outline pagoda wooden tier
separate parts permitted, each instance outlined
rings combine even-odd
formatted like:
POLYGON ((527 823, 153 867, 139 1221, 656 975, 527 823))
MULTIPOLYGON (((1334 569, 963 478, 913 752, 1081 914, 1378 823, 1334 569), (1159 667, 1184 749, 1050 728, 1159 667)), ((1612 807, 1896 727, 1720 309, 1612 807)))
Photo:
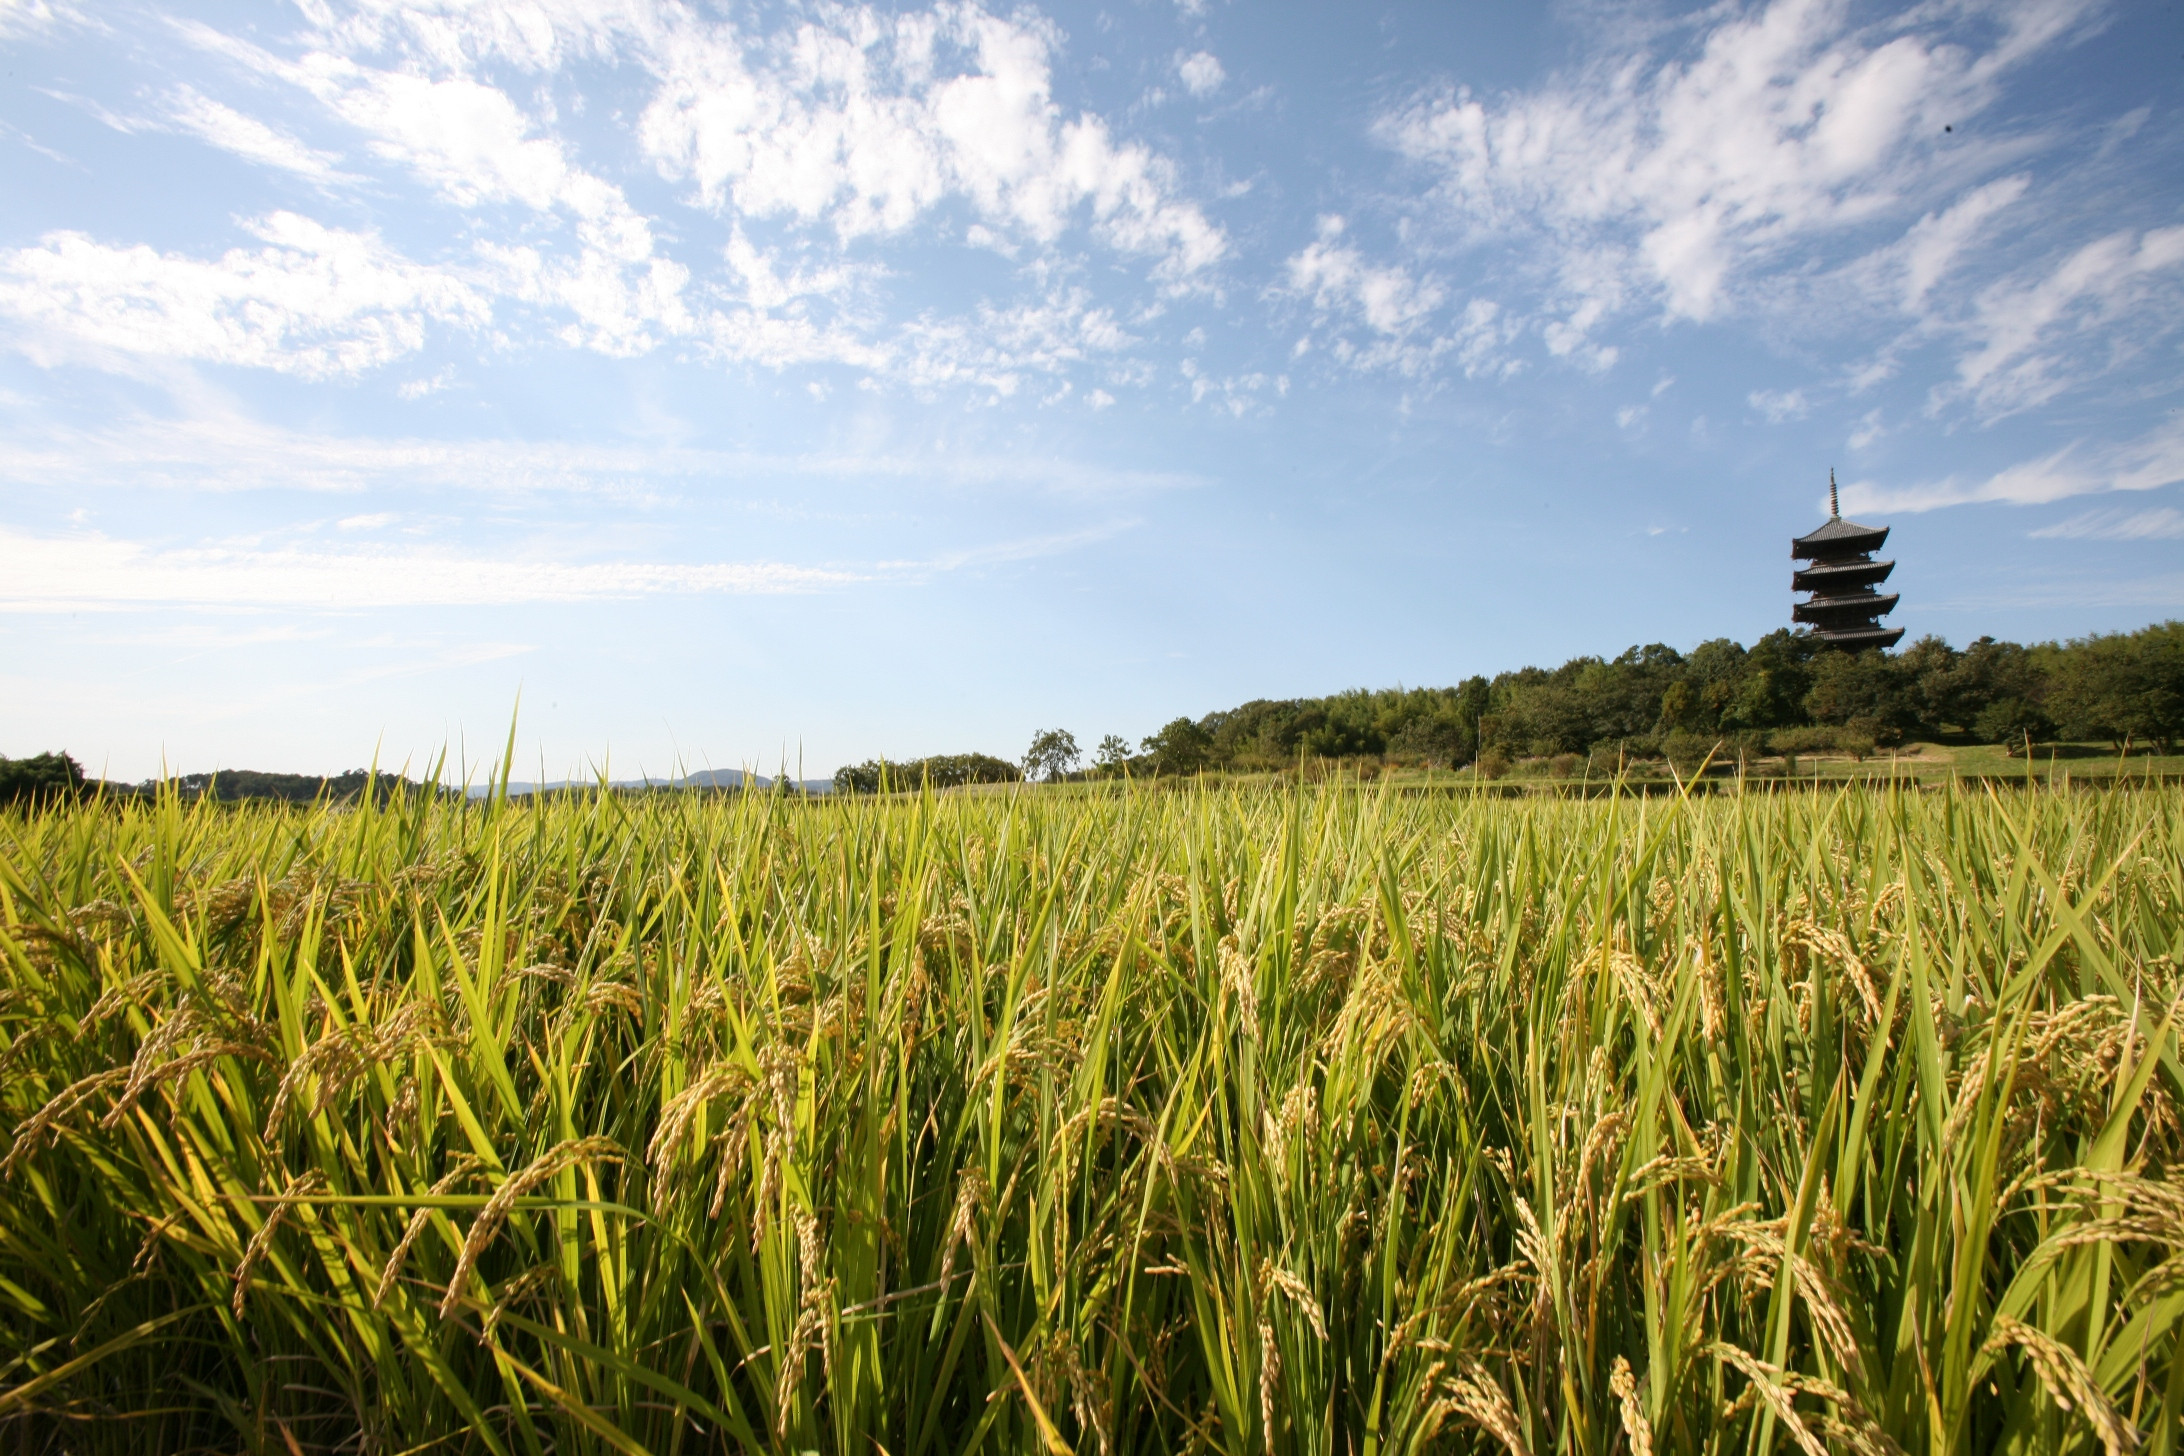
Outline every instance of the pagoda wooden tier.
POLYGON ((1793 621, 1812 626, 1815 639, 1848 650, 1893 646, 1904 634, 1904 629, 1883 627, 1878 620, 1896 607, 1900 596, 1874 590, 1892 573, 1894 561, 1875 561, 1871 555, 1885 543, 1890 528, 1866 526, 1841 519, 1834 477, 1830 472, 1830 520, 1809 534, 1792 540, 1792 558, 1812 563, 1793 572, 1793 591, 1811 593, 1807 600, 1793 604, 1793 621))

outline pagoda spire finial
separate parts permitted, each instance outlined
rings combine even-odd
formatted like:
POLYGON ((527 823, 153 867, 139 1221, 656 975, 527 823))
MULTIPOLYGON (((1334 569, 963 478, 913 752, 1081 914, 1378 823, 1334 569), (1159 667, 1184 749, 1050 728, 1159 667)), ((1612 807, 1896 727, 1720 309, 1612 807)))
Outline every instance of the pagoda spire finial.
POLYGON ((1840 512, 1835 473, 1831 466, 1829 487, 1830 511, 1830 519, 1840 519, 1840 512))

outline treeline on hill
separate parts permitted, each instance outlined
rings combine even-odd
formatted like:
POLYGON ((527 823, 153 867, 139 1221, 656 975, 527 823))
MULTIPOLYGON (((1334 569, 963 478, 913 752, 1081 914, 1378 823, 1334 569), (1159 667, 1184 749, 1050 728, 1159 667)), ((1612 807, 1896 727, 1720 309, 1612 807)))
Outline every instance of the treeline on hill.
POLYGON ((87 778, 80 764, 68 753, 49 752, 16 760, 0 755, 0 807, 21 803, 37 804, 73 798, 91 791, 119 797, 154 795, 166 783, 184 800, 210 798, 216 801, 275 800, 308 804, 322 798, 336 803, 356 799, 369 789, 382 802, 399 786, 421 793, 423 785, 392 775, 357 768, 332 777, 239 770, 174 776, 167 780, 150 779, 134 785, 87 778))
MULTIPOLYGON (((1077 740, 1062 729, 1041 732, 1021 765, 983 753, 948 754, 897 762, 875 758, 836 771, 836 792, 863 793, 1048 779, 1284 769, 1306 760, 1374 759, 1386 763, 1504 771, 1515 758, 1552 758, 1609 772, 1632 760, 1666 759, 1679 767, 1761 753, 1874 752, 1915 736, 1995 743, 2015 751, 2059 740, 2170 752, 2184 736, 2184 622, 2170 621, 2136 631, 2027 646, 1983 637, 1961 650, 1929 635, 1897 653, 1832 651, 1807 634, 1778 629, 1748 648, 1722 637, 1682 654, 1662 643, 1631 648, 1615 658, 1579 657, 1551 670, 1529 667, 1444 688, 1356 690, 1322 698, 1254 701, 1196 719, 1178 717, 1134 747, 1111 734, 1097 746, 1093 767, 1080 773, 1077 740)), ((238 771, 169 780, 184 798, 342 801, 367 791, 386 795, 403 779, 357 769, 331 777, 238 771)), ((159 781, 132 786, 89 781, 69 755, 0 760, 0 805, 67 798, 91 789, 114 795, 152 794, 159 781)))
POLYGON ((1776 630, 1748 649, 1729 639, 1708 640, 1686 655, 1662 644, 1632 648, 1612 660, 1582 656, 1552 670, 1530 667, 1445 688, 1358 690, 1322 698, 1251 702, 1196 719, 1176 718, 1131 752, 1118 738, 1105 741, 1095 772, 1157 774, 1281 768, 1305 759, 1379 758, 1391 762, 1491 768, 1516 757, 1591 754, 1609 765, 1628 758, 1702 759, 1709 751, 1864 752, 1913 737, 1961 737, 2013 747, 2058 740, 2171 749, 2184 735, 2184 622, 2171 621, 2138 631, 2028 647, 1983 636, 1962 651, 1931 635, 1896 653, 1832 651, 1807 634, 1776 630))
POLYGON ((14 760, 0 754, 0 807, 21 803, 40 804, 76 797, 84 787, 86 780, 81 765, 68 754, 49 752, 14 760))
POLYGON ((976 752, 929 757, 901 762, 876 759, 838 769, 833 778, 836 793, 870 793, 917 788, 928 784, 936 789, 976 784, 1017 782, 1025 776, 1018 766, 1002 759, 976 752))

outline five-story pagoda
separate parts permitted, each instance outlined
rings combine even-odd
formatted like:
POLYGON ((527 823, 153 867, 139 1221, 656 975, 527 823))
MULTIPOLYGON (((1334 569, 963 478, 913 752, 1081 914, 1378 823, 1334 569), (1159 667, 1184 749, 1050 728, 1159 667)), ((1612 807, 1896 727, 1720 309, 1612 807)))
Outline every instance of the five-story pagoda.
POLYGON ((1793 591, 1812 593, 1805 601, 1793 603, 1793 621, 1811 625, 1815 639, 1850 650, 1893 646, 1904 634, 1904 628, 1884 628, 1878 620, 1894 609, 1900 597, 1874 589, 1888 578, 1896 563, 1872 559, 1889 535, 1889 527, 1871 528, 1841 519, 1834 475, 1831 469, 1829 487, 1830 519, 1814 531, 1792 541, 1792 558, 1811 563, 1793 572, 1793 591))

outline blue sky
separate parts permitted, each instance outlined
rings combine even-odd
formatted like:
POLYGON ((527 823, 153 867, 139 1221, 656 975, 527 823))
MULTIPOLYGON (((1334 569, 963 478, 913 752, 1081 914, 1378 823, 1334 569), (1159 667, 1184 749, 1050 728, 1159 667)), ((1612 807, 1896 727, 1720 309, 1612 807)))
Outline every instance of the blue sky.
POLYGON ((1130 736, 1243 699, 1417 683, 1786 625, 1790 537, 1819 523, 1831 465, 1854 517, 1889 525, 1911 634, 2035 639, 2133 627, 2184 612, 2184 13, 2172 4, 2051 3, 1293 6, 1170 0, 1031 6, 687 5, 668 0, 308 0, 295 6, 0 1, 0 753, 66 748, 117 778, 227 766, 316 771, 498 749, 520 692, 524 762, 630 772, 979 749, 1014 755, 1041 726, 1130 736))

